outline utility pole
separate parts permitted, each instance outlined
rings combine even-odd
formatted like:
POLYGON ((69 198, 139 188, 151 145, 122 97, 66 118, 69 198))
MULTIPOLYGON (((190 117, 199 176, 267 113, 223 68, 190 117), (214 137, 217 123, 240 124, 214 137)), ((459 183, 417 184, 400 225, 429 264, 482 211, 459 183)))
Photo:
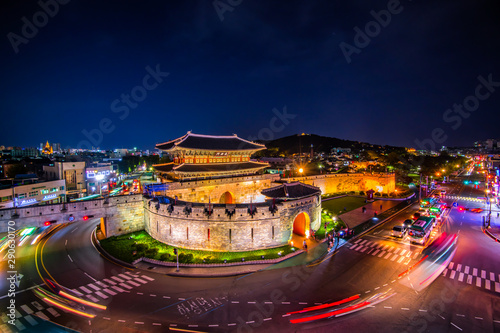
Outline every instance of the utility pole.
POLYGON ((422 192, 422 173, 420 173, 419 188, 419 207, 421 203, 422 198, 421 200, 422 192))

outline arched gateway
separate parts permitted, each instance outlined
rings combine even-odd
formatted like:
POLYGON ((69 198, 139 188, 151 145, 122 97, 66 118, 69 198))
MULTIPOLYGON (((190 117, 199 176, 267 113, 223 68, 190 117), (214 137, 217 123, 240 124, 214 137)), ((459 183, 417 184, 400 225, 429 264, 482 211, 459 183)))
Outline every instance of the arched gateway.
POLYGON ((224 204, 234 204, 235 202, 234 197, 231 192, 227 191, 220 196, 219 203, 224 204))
POLYGON ((310 219, 309 215, 305 212, 300 212, 295 218, 293 224, 293 233, 294 233, 300 236, 306 236, 308 233, 310 229, 310 219))

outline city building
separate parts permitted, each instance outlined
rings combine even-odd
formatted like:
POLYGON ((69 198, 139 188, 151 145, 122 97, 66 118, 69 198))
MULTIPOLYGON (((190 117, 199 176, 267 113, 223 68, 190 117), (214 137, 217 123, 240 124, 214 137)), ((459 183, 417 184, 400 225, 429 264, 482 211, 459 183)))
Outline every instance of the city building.
POLYGON ((57 161, 49 165, 43 166, 43 170, 45 174, 45 178, 48 180, 65 180, 66 184, 67 198, 78 198, 84 196, 86 192, 85 175, 84 177, 85 169, 85 162, 57 161))
POLYGON ((41 182, 40 183, 34 175, 28 178, 10 180, 10 184, 4 180, 0 186, 0 209, 9 208, 22 207, 34 205, 40 205, 60 203, 66 202, 66 195, 65 180, 57 180, 41 182))
POLYGON ((97 194, 107 194, 112 186, 116 185, 117 179, 116 171, 113 169, 113 165, 110 163, 98 163, 90 166, 85 169, 86 173, 87 191, 88 195, 97 194))

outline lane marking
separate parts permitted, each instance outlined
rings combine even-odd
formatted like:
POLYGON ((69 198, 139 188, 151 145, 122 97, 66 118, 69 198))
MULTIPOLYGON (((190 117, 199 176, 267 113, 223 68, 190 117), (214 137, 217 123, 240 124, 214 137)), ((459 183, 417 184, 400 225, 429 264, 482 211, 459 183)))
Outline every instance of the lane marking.
POLYGON ((97 282, 97 279, 93 278, 92 276, 85 272, 83 273, 95 282, 97 282))
POLYGON ((452 322, 449 323, 452 325, 461 331, 463 330, 452 322))

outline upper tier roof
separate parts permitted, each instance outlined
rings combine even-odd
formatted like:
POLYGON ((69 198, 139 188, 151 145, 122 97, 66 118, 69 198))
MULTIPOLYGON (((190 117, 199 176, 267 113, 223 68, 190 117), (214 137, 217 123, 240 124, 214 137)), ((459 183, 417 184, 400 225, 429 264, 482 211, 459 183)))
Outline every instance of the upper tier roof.
POLYGON ((236 135, 230 136, 217 136, 194 134, 190 132, 181 137, 164 143, 156 144, 156 148, 167 151, 175 150, 177 148, 206 150, 229 151, 252 150, 261 150, 266 148, 265 145, 254 143, 240 138, 236 135))

